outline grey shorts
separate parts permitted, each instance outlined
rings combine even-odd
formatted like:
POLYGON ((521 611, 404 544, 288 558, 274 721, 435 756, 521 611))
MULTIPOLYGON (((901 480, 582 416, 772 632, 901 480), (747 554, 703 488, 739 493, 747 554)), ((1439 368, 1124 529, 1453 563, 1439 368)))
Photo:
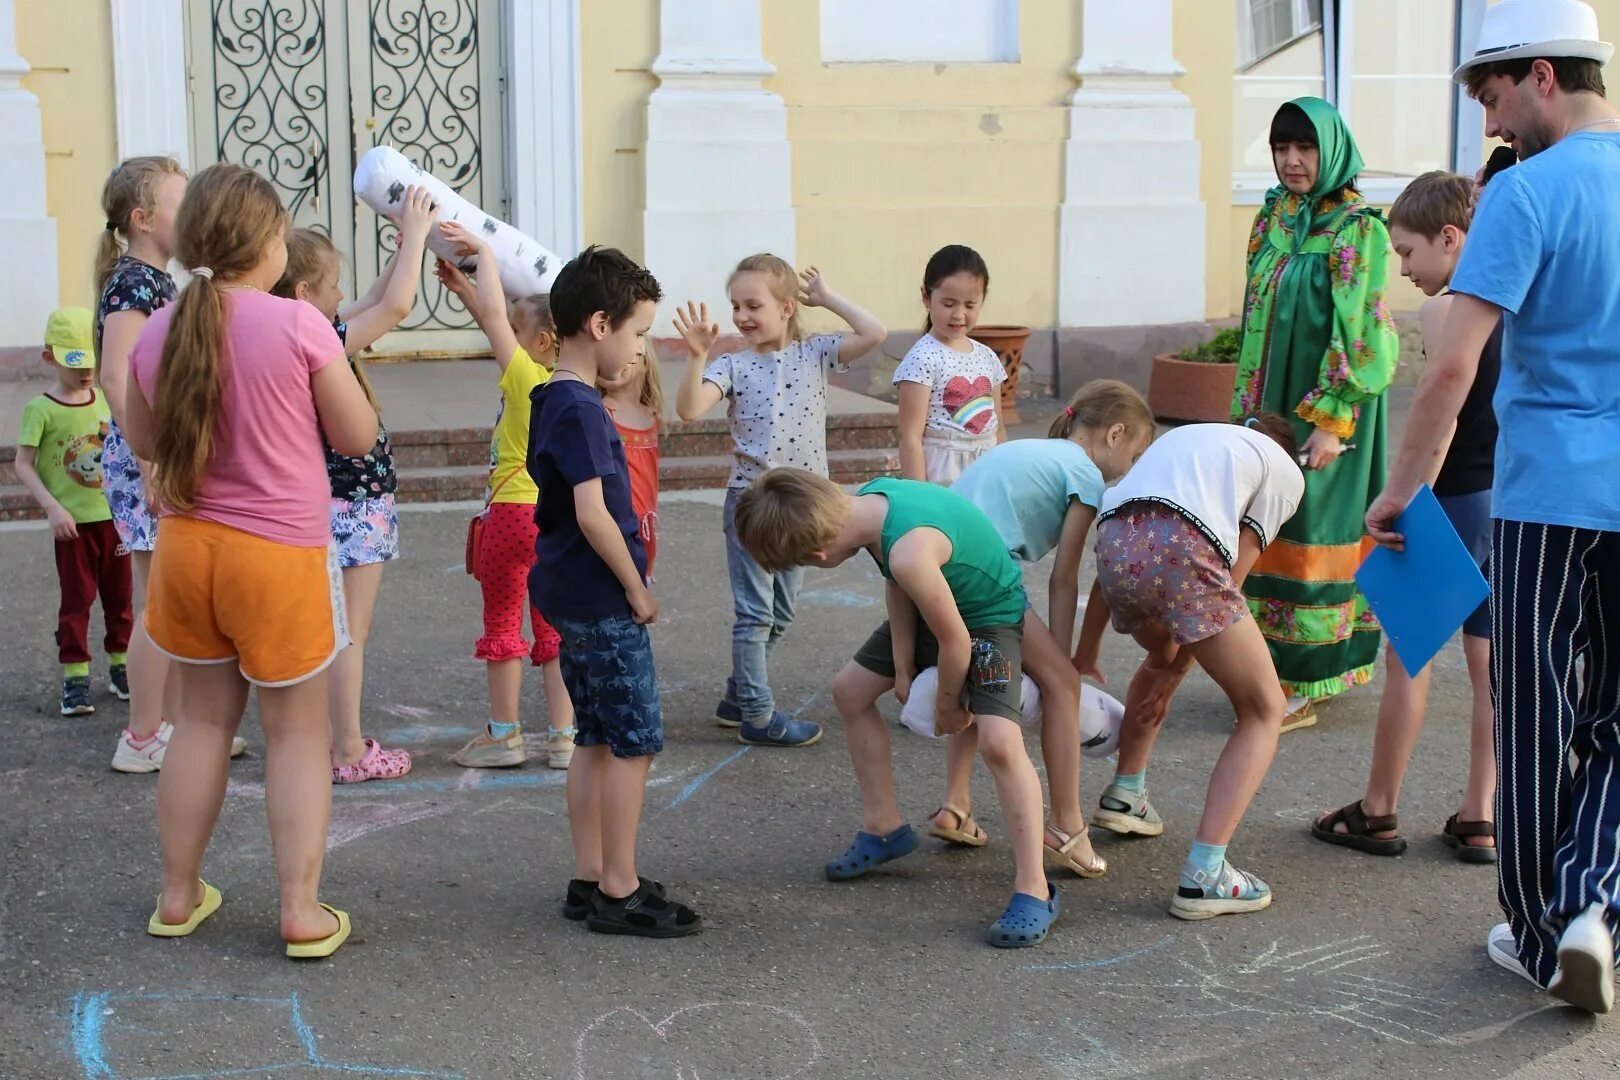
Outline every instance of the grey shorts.
MULTIPOLYGON (((969 667, 965 687, 968 710, 975 715, 996 715, 1021 723, 1022 666, 1021 661, 1022 626, 1003 625, 970 629, 971 642, 969 667)), ((858 649, 853 659, 860 667, 886 678, 894 678, 893 641, 889 623, 886 619, 858 649)), ((939 649, 937 639, 919 618, 914 660, 917 671, 937 666, 939 649)))

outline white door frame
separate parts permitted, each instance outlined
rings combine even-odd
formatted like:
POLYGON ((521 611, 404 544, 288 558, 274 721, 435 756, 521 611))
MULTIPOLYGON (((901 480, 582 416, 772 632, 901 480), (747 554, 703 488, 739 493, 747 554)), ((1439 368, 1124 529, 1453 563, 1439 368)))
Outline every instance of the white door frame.
MULTIPOLYGON (((579 44, 580 0, 503 0, 506 32, 506 184, 513 225, 568 258, 582 246, 583 220, 579 44)), ((119 157, 167 153, 192 170, 187 53, 182 0, 110 0, 119 157)))

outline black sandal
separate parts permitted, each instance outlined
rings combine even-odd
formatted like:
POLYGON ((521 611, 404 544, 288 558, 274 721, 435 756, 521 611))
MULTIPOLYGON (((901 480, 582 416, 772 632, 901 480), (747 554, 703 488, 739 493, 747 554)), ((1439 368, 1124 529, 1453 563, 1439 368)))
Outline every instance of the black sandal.
POLYGON ((1377 832, 1396 831, 1398 826, 1397 814, 1368 818, 1359 799, 1312 823, 1310 835, 1321 841, 1378 856, 1398 856, 1406 850, 1408 843, 1404 837, 1376 838, 1369 834, 1377 832), (1335 827, 1341 824, 1345 825, 1346 832, 1338 832, 1335 827))
POLYGON ((650 883, 642 883, 629 897, 614 900, 598 888, 593 894, 590 913, 585 920, 587 928, 594 932, 658 938, 674 938, 696 933, 702 929, 702 917, 686 906, 671 900, 649 887, 650 883))
POLYGON ((1495 845, 1495 831, 1493 822, 1483 821, 1461 821, 1458 814, 1454 814, 1447 820, 1440 836, 1441 841, 1454 850, 1458 859, 1463 862, 1473 864, 1495 864, 1498 860, 1495 845), (1476 845, 1467 843, 1467 837, 1490 837, 1493 842, 1492 846, 1476 845))
MULTIPOLYGON (((599 882, 580 879, 570 879, 567 885, 562 912, 565 919, 572 921, 582 921, 591 913, 591 899, 597 888, 599 882)), ((650 880, 643 877, 638 879, 641 886, 649 889, 657 896, 661 898, 665 896, 665 889, 662 883, 650 880)))

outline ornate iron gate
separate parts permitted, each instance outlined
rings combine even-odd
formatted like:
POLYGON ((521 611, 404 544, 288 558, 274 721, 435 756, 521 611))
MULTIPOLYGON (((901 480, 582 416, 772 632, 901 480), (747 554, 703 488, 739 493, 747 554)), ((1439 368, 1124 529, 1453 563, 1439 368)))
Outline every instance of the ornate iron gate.
MULTIPOLYGON (((358 155, 376 144, 392 145, 477 204, 503 216, 507 214, 501 142, 503 104, 498 0, 193 0, 189 6, 194 141, 198 166, 229 160, 261 171, 278 187, 297 224, 326 231, 349 257, 349 294, 356 295, 374 282, 395 246, 395 228, 352 198, 350 181, 358 155)), ((482 342, 465 310, 425 271, 416 306, 399 330, 384 341, 394 351, 463 351, 482 342)))

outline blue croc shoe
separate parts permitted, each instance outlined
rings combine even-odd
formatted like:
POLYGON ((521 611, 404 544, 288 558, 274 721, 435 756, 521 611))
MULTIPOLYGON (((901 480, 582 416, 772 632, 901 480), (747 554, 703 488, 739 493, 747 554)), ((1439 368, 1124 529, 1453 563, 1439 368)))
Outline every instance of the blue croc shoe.
POLYGON ((990 945, 1000 948, 1018 948, 1034 946, 1045 940, 1060 911, 1060 899, 1056 888, 1049 883, 1049 898, 1043 901, 1025 893, 1014 893, 1003 913, 987 932, 987 940, 990 945))
POLYGON ((826 865, 826 875, 829 880, 842 881, 854 879, 883 864, 914 852, 919 845, 919 837, 908 823, 884 836, 878 836, 863 831, 858 833, 851 845, 843 855, 829 861, 826 865))
POLYGON ((790 748, 807 747, 815 744, 822 738, 823 730, 820 724, 796 719, 776 710, 766 722, 757 724, 741 723, 738 729, 738 742, 750 745, 790 748))

